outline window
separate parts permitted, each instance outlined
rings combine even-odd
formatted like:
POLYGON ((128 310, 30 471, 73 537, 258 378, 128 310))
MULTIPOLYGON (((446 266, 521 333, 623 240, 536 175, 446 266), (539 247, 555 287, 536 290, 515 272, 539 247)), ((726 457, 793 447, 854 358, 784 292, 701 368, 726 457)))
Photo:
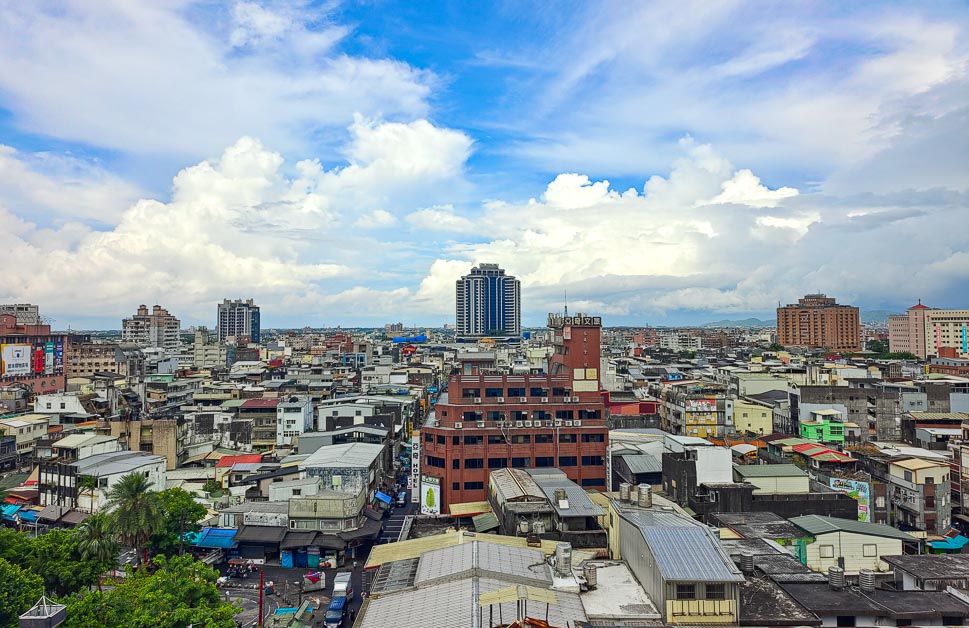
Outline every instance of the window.
POLYGON ((480 389, 476 388, 466 388, 462 390, 462 398, 473 398, 480 397, 480 389))
POLYGON ((581 441, 584 443, 599 443, 604 442, 604 435, 600 433, 601 434, 582 434, 581 441))
POLYGON ((573 419, 574 415, 573 410, 555 410, 555 419, 565 419, 569 420, 573 419))
POLYGON ((472 411, 468 411, 463 413, 462 417, 463 421, 467 422, 471 422, 476 421, 479 415, 477 412, 472 411))
POLYGON ((498 469, 507 467, 507 458, 488 458, 488 469, 498 469))
POLYGON ((504 437, 499 435, 488 435, 488 445, 500 445, 505 443, 504 437))
POLYGON ((527 444, 531 442, 531 436, 526 434, 516 434, 512 436, 512 444, 527 444))
POLYGON ((512 468, 528 468, 530 465, 530 458, 526 457, 512 457, 512 468))
POLYGON ((485 397, 490 398, 495 398, 504 396, 502 388, 485 388, 485 397))
POLYGON ((834 545, 820 545, 819 548, 820 558, 834 558, 834 545))
POLYGON ((579 419, 600 419, 600 410, 579 410, 579 419))
POLYGON ((460 467, 460 459, 454 458, 456 459, 452 459, 452 469, 459 469, 460 467))
POLYGON ((478 481, 476 482, 464 482, 464 490, 480 490, 484 488, 483 482, 478 481))
POLYGON ((445 464, 444 458, 437 457, 433 456, 426 456, 426 462, 427 466, 432 467, 444 468, 445 464))
POLYGON ((726 592, 725 591, 725 584, 720 583, 718 584, 708 584, 705 585, 705 598, 712 600, 721 600, 725 599, 726 592))
POLYGON ((554 387, 552 390, 552 396, 557 397, 561 397, 568 396, 568 392, 566 388, 558 387, 554 387))
POLYGON ((904 471, 904 479, 910 483, 913 479, 913 475, 911 471, 904 471))
POLYGON ((942 621, 942 625, 953 626, 958 626, 964 624, 964 617, 958 616, 943 616, 942 621))
POLYGON ((431 434, 426 434, 425 437, 425 442, 429 443, 433 443, 434 441, 434 436, 431 434))
POLYGON ((934 484, 935 482, 934 478, 930 476, 925 478, 925 484, 934 484))
POLYGON ((548 397, 548 389, 537 387, 532 387, 530 390, 530 396, 537 397, 548 397))
POLYGON ((535 457, 535 465, 537 468, 548 467, 554 467, 554 457, 535 457))
POLYGON ((484 468, 484 460, 481 458, 469 458, 465 460, 465 469, 480 469, 484 468))
POLYGON ((526 397, 526 388, 508 388, 507 391, 508 397, 526 397))
POLYGON ((292 494, 294 497, 297 496, 301 496, 301 489, 293 489, 292 494))
POLYGON ((877 557, 877 544, 863 544, 863 557, 877 557))
POLYGON ((443 435, 437 435, 436 440, 437 444, 442 445, 446 444, 446 437, 443 435))
POLYGON ((676 599, 682 599, 689 600, 696 599, 696 584, 676 584, 676 599))
POLYGON ((581 487, 605 487, 605 478, 585 478, 581 480, 581 487))
POLYGON ((576 434, 573 433, 569 434, 559 434, 559 443, 576 443, 577 441, 576 434))
POLYGON ((464 437, 464 445, 478 445, 483 444, 483 436, 479 435, 469 435, 464 437))
POLYGON ((550 434, 536 434, 534 442, 537 444, 542 443, 553 443, 553 436, 550 434))
POLYGON ((559 456, 559 467, 576 466, 577 462, 577 458, 574 456, 559 456))
POLYGON ((452 482, 452 489, 453 491, 457 491, 460 490, 460 483, 458 482, 452 482))
POLYGON ((602 456, 582 456, 582 466, 604 466, 604 461, 602 456))

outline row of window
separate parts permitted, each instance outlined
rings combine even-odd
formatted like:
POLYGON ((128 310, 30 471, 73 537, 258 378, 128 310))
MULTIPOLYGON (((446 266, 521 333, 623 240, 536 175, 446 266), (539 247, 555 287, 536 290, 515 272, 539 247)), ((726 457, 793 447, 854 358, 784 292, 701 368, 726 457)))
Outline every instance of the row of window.
MULTIPOLYGON (((593 455, 591 456, 581 456, 581 466, 604 466, 604 456, 593 455)), ((464 469, 484 469, 486 462, 484 458, 464 458, 464 469)), ((535 468, 555 467, 555 456, 540 456, 535 458, 535 468)), ((504 457, 487 458, 487 468, 491 469, 506 468, 508 464, 508 459, 504 457)), ((577 466, 580 458, 576 456, 558 456, 558 467, 572 467, 577 466)), ((444 458, 433 456, 426 456, 425 464, 430 467, 444 468, 447 464, 444 458)), ((513 457, 510 464, 514 468, 531 468, 531 459, 527 457, 513 457)), ((452 469, 461 469, 461 459, 454 458, 452 462, 452 469)))
POLYGON ((462 388, 462 398, 466 399, 483 397, 492 399, 506 397, 504 398, 537 397, 562 397, 571 395, 571 391, 562 387, 553 387, 549 396, 549 389, 541 387, 532 387, 528 389, 519 387, 505 389, 501 388, 485 388, 482 396, 482 388, 462 388))
MULTIPOLYGON (((535 443, 554 443, 554 434, 512 434, 509 441, 502 435, 487 435, 488 444, 499 445, 504 444, 531 444, 533 437, 535 443)), ((485 435, 466 435, 462 436, 452 436, 452 445, 480 445, 484 444, 485 435)), ((581 443, 604 443, 604 435, 600 433, 581 434, 581 443)), ((574 433, 559 434, 559 443, 577 443, 579 435, 574 433)), ((446 445, 446 436, 425 434, 425 442, 446 445)))
MULTIPOLYGON (((581 487, 600 487, 605 486, 605 482, 604 478, 586 478, 581 481, 581 487)), ((480 490, 484 489, 484 482, 470 482, 464 482, 463 485, 464 490, 480 490)), ((452 482, 452 491, 461 491, 462 483, 458 482, 452 482)))
MULTIPOLYGON (((498 410, 484 413, 473 411, 467 411, 462 414, 462 421, 471 422, 483 420, 493 421, 516 420, 529 420, 529 412, 520 410, 513 410, 508 413, 498 410)), ((554 419, 567 420, 574 420, 577 414, 578 420, 595 419, 601 418, 600 410, 591 410, 581 409, 577 413, 573 410, 555 410, 554 419)), ((531 412, 531 418, 537 420, 550 420, 554 417, 551 412, 540 410, 531 412)))

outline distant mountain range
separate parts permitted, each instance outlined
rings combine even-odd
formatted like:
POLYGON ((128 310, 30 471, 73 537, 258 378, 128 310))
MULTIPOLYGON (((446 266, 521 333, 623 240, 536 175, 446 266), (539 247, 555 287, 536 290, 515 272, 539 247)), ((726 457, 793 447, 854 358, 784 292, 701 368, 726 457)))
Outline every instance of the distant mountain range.
POLYGON ((900 313, 895 311, 883 310, 861 310, 860 314, 861 322, 866 323, 886 323, 889 315, 900 313))
POLYGON ((723 320, 703 324, 701 327, 708 328, 733 327, 743 327, 747 328, 756 327, 772 327, 776 326, 776 320, 763 320, 755 318, 745 318, 747 319, 723 320))

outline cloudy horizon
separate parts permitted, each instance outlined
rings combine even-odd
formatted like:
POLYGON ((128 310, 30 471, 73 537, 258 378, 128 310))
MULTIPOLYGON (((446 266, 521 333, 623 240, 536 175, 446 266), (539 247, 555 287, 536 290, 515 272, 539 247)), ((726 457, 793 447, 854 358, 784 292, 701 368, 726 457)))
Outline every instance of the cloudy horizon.
POLYGON ((817 290, 865 310, 902 310, 920 299, 931 306, 965 308, 969 274, 969 9, 958 3, 765 4, 724 2, 572 3, 421 6, 402 2, 212 2, 208 1, 24 3, 0 1, 0 262, 0 302, 35 302, 58 328, 114 329, 141 304, 161 304, 188 325, 211 324, 222 298, 252 298, 261 306, 264 327, 377 326, 390 322, 435 326, 454 322, 454 281, 477 263, 494 262, 522 281, 523 325, 538 325, 568 297, 569 309, 602 315, 605 326, 698 324, 725 318, 773 318, 773 308, 817 290))

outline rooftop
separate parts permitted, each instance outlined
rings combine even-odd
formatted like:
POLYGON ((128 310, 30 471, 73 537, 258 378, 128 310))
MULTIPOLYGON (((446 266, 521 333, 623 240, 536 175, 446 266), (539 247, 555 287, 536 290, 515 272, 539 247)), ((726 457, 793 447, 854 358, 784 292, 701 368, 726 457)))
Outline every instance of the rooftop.
POLYGON ((110 442, 119 440, 114 436, 93 434, 89 433, 84 433, 80 434, 72 434, 57 441, 52 444, 52 448, 63 449, 70 449, 110 442))
POLYGON ((564 472, 555 468, 546 469, 527 469, 526 471, 540 488, 549 502, 560 517, 572 517, 581 516, 590 517, 603 516, 604 510, 590 499, 588 493, 577 484, 568 478, 564 472), (565 490, 566 499, 563 503, 555 499, 555 493, 557 489, 565 490))
POLYGON ((803 532, 788 520, 773 512, 747 512, 745 513, 719 513, 711 514, 712 519, 721 526, 730 528, 745 539, 796 539, 804 536, 803 532))
POLYGON ((893 527, 883 524, 862 522, 855 519, 846 519, 816 515, 807 515, 799 517, 791 518, 790 522, 814 536, 834 532, 844 532, 898 539, 904 541, 916 541, 915 537, 893 527))
POLYGON ((906 460, 892 461, 891 464, 909 470, 917 470, 943 467, 947 469, 949 468, 948 462, 923 460, 918 458, 911 458, 906 460))
POLYGON ((377 444, 353 442, 349 443, 321 447, 299 463, 299 469, 330 467, 334 468, 367 467, 380 455, 384 448, 382 444, 377 444))
POLYGON ((765 465, 734 465, 734 473, 744 478, 777 477, 808 477, 806 473, 795 465, 791 464, 767 464, 765 465))
POLYGON ((165 464, 167 460, 163 457, 138 451, 118 451, 91 456, 72 463, 78 474, 104 476, 130 472, 143 466, 160 463, 165 464))
POLYGON ((907 572, 922 580, 946 580, 965 579, 969 578, 969 555, 959 554, 923 554, 916 555, 881 556, 881 559, 893 567, 907 572))
POLYGON ((921 618, 951 616, 969 617, 969 604, 964 603, 948 593, 939 591, 901 591, 876 589, 873 593, 863 594, 853 587, 840 590, 833 589, 826 583, 784 583, 779 586, 804 607, 820 615, 855 615, 888 616, 892 618, 921 618))
POLYGON ((597 588, 581 593, 581 600, 590 622, 612 622, 616 624, 638 625, 639 622, 652 621, 658 623, 661 618, 660 614, 648 595, 636 580, 626 564, 621 562, 599 561, 586 561, 596 565, 597 588))
MULTIPOLYGON (((376 545, 372 548, 365 567, 371 569, 383 564, 401 560, 420 557, 423 553, 436 549, 476 541, 521 547, 528 547, 525 537, 514 537, 499 535, 476 533, 466 533, 450 530, 444 533, 392 543, 376 545)), ((547 555, 554 553, 557 541, 542 540, 541 550, 547 555)), ((579 552, 573 551, 573 557, 579 552)))

